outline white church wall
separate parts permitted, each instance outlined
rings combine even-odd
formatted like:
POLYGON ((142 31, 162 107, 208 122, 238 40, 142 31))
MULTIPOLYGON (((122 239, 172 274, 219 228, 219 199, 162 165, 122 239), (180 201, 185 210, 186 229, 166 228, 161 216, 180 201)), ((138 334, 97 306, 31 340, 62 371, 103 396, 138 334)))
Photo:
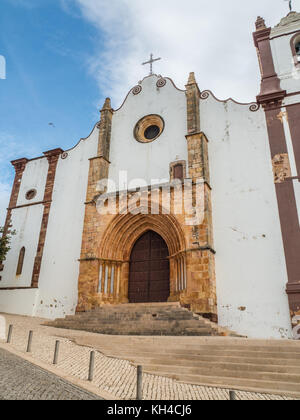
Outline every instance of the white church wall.
MULTIPOLYGON (((285 98, 283 102, 283 105, 284 107, 298 103, 300 103, 300 94, 295 94, 295 95, 288 97, 285 98)), ((300 86, 300 77, 299 79, 299 88, 300 86)), ((282 110, 284 111, 288 110, 286 109, 282 110)))
MULTIPOLYGON (((4 271, 1 273, 2 279, 0 283, 0 288, 15 287, 30 287, 31 285, 32 275, 35 257, 36 255, 43 213, 43 205, 33 205, 35 206, 26 207, 13 210, 12 215, 12 222, 13 228, 16 232, 16 235, 12 237, 11 248, 4 263, 4 271), (16 276, 16 273, 20 250, 25 246, 25 255, 22 273, 20 276, 16 276)), ((2 303, 6 301, 2 291, 0 292, 0 313, 2 303)))
POLYGON ((209 149, 213 212, 213 221, 216 255, 216 271, 219 321, 221 325, 253 338, 274 338, 291 337, 291 332, 288 299, 285 291, 287 280, 287 276, 272 169, 265 117, 263 110, 254 113, 249 110, 249 105, 238 105, 231 101, 225 103, 219 102, 211 97, 201 103, 201 127, 209 139, 209 149))
MULTIPOLYGON (((157 88, 156 83, 158 79, 155 75, 144 79, 142 83, 142 92, 137 95, 130 93, 122 107, 114 113, 112 125, 112 131, 109 178, 119 185, 119 171, 127 171, 129 181, 135 179, 142 179, 146 181, 148 185, 155 179, 164 179, 169 181, 170 177, 169 172, 169 164, 177 160, 183 160, 187 161, 186 122, 187 108, 185 92, 177 90, 171 81, 167 78, 167 85, 161 88, 157 88), (164 131, 158 139, 151 143, 146 144, 137 142, 133 133, 137 122, 142 118, 151 114, 158 114, 164 119, 165 123, 164 131)), ((124 189, 121 185, 119 189, 124 189)))
POLYGON ((97 155, 98 130, 96 127, 87 139, 81 141, 76 147, 69 151, 67 159, 59 159, 57 167, 53 195, 53 200, 50 212, 39 282, 39 296, 36 311, 36 316, 47 318, 56 318, 75 313, 78 296, 78 284, 79 264, 85 208, 85 204, 89 167, 89 159, 97 155))
POLYGON ((0 313, 8 313, 20 315, 31 316, 35 316, 35 308, 38 295, 38 289, 30 289, 24 290, 20 289, 18 290, 1 290, 0 299, 0 313))
POLYGON ((48 169, 48 162, 45 156, 44 158, 29 161, 26 165, 22 178, 18 199, 17 206, 26 205, 43 201, 48 169), (26 200, 26 193, 31 189, 35 189, 37 193, 33 200, 26 200))

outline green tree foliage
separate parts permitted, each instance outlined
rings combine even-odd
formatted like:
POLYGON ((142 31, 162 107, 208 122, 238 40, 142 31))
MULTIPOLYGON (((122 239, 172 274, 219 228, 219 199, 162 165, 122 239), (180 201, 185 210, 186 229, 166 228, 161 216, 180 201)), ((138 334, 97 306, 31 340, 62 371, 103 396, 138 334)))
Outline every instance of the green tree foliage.
POLYGON ((0 227, 0 262, 1 262, 5 261, 6 257, 7 254, 10 249, 10 244, 12 236, 15 235, 15 231, 9 231, 5 233, 4 230, 4 228, 0 227))

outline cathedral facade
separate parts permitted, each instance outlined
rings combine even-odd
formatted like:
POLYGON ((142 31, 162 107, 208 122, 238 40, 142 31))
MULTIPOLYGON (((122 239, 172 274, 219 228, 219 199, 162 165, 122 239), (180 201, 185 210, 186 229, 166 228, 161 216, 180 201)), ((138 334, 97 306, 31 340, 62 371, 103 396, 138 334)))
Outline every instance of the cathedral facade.
POLYGON ((182 306, 240 334, 258 338, 294 338, 300 316, 300 233, 299 229, 300 193, 300 14, 292 12, 273 28, 268 28, 262 18, 257 19, 254 40, 262 76, 260 92, 255 103, 242 104, 230 99, 220 102, 212 92, 199 90, 194 73, 190 74, 185 90, 179 90, 170 78, 150 74, 130 90, 121 107, 114 111, 109 98, 104 102, 100 120, 87 138, 83 139, 71 150, 53 149, 34 159, 23 158, 12 162, 16 172, 5 227, 16 231, 10 251, 0 267, 0 312, 13 313, 53 319, 96 308, 100 305, 147 302, 180 302, 182 306))

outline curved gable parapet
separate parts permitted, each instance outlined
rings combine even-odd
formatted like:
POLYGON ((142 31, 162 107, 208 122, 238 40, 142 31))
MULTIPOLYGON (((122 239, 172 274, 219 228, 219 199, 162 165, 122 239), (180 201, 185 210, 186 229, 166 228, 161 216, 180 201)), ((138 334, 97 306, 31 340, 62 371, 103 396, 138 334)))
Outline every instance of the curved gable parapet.
POLYGON ((237 105, 246 106, 248 106, 250 111, 253 112, 255 112, 259 110, 261 105, 256 102, 243 103, 237 101, 232 98, 231 97, 225 100, 221 100, 217 98, 214 94, 214 93, 209 90, 205 90, 201 92, 200 97, 201 100, 206 100, 210 97, 212 97, 217 102, 226 104, 229 102, 231 102, 237 105))
POLYGON ((163 89, 166 85, 170 84, 171 85, 178 91, 184 93, 187 91, 185 90, 179 89, 171 78, 155 74, 153 74, 145 77, 140 81, 139 81, 137 85, 130 89, 123 102, 120 107, 114 110, 114 112, 117 112, 123 108, 130 96, 137 96, 143 93, 145 84, 147 83, 149 79, 157 78, 156 79, 155 88, 158 89, 163 89))
POLYGON ((78 142, 72 147, 70 149, 66 149, 65 152, 69 152, 73 150, 79 146, 81 142, 83 142, 89 139, 93 134, 96 129, 98 130, 99 121, 96 123, 95 123, 90 133, 87 137, 84 138, 80 138, 78 142))
POLYGON ((277 27, 281 27, 290 25, 292 23, 300 21, 300 13, 294 12, 296 11, 291 11, 286 17, 282 18, 278 25, 274 26, 277 27))
MULTIPOLYGON (((96 123, 95 123, 90 133, 87 137, 83 138, 80 138, 78 142, 72 147, 63 151, 62 155, 63 157, 65 153, 66 154, 74 150, 83 142, 89 139, 93 134, 96 129, 98 129, 98 126, 99 122, 98 122, 96 123)), ((40 156, 28 159, 28 162, 31 162, 42 159, 46 159, 46 156, 44 155, 42 156, 40 156)))

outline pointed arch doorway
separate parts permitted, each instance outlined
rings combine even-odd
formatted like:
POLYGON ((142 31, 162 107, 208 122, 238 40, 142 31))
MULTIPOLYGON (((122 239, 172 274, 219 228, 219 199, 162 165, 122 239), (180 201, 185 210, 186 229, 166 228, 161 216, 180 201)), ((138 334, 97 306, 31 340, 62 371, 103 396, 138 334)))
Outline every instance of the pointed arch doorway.
POLYGON ((137 240, 132 250, 130 260, 129 286, 128 293, 129 303, 166 302, 170 295, 170 276, 169 253, 167 245, 163 238, 154 231, 148 231, 137 240))

